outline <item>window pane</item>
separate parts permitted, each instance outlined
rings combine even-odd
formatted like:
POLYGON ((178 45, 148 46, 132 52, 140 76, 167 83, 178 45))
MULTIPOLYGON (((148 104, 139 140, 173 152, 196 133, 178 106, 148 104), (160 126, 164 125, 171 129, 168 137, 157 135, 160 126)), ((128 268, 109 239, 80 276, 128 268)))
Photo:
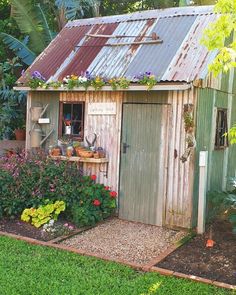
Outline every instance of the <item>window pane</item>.
POLYGON ((81 121, 82 119, 82 104, 73 104, 73 116, 72 118, 74 121, 77 120, 81 121))
POLYGON ((228 137, 223 135, 228 131, 227 128, 227 110, 225 109, 218 110, 220 109, 217 110, 216 132, 215 141, 215 147, 218 148, 223 147, 227 147, 228 145, 228 137))
POLYGON ((82 140, 83 132, 83 103, 79 103, 71 104, 63 103, 63 108, 62 113, 63 117, 61 118, 62 122, 62 135, 69 134, 81 137, 82 140), (69 131, 70 133, 67 132, 69 131))

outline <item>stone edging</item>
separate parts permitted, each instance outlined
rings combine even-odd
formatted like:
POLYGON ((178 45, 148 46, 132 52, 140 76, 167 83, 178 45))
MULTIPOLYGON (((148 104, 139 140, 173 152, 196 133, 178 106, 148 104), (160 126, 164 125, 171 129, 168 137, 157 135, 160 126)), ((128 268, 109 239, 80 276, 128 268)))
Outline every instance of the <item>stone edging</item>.
POLYGON ((113 259, 103 255, 91 253, 84 250, 81 250, 67 246, 63 245, 55 244, 56 240, 47 242, 41 241, 35 239, 22 236, 5 232, 0 231, 0 236, 5 236, 19 240, 21 240, 31 244, 50 247, 75 253, 80 255, 93 257, 104 260, 108 261, 112 261, 118 263, 131 267, 137 270, 145 271, 146 272, 150 271, 152 272, 156 272, 162 275, 169 276, 174 276, 180 278, 188 279, 203 283, 210 284, 215 286, 232 290, 236 290, 236 286, 216 281, 214 281, 199 277, 191 275, 187 275, 182 273, 176 272, 166 269, 160 268, 153 265, 156 264, 162 260, 171 253, 179 247, 178 243, 170 247, 164 252, 154 259, 149 263, 143 266, 141 265, 125 261, 121 259, 113 259))

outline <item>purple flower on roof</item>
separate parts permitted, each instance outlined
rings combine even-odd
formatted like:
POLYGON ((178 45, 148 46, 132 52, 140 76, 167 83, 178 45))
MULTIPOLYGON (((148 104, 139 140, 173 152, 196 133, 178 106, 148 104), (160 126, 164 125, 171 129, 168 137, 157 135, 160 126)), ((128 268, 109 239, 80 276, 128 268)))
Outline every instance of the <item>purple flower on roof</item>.
POLYGON ((25 70, 23 69, 21 72, 21 76, 23 76, 25 74, 25 70))
POLYGON ((150 76, 151 74, 151 72, 146 71, 145 74, 146 76, 150 76))
POLYGON ((85 73, 85 77, 89 80, 93 79, 92 78, 92 77, 89 71, 86 71, 85 73))
POLYGON ((46 78, 38 71, 34 71, 32 75, 33 80, 34 79, 38 79, 44 81, 46 81, 46 78))

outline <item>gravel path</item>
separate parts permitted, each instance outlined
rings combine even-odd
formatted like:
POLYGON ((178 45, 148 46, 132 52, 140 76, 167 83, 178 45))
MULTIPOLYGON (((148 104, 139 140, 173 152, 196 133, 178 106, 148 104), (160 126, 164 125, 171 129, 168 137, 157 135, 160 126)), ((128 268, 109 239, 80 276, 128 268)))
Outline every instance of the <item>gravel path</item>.
POLYGON ((98 254, 115 259, 121 259, 125 261, 142 265, 146 264, 168 248, 172 244, 186 235, 186 233, 182 231, 176 231, 160 227, 122 220, 116 218, 105 221, 107 222, 101 224, 96 227, 62 242, 62 244, 87 251, 91 253, 98 254))

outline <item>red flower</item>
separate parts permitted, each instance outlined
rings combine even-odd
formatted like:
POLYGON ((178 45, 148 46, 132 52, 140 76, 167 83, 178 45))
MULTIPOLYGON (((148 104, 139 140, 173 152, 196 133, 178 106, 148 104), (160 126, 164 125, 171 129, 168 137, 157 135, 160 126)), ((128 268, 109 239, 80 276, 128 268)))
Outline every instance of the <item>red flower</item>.
POLYGON ((96 206, 100 206, 101 202, 97 199, 96 198, 93 202, 93 205, 96 206))
POLYGON ((97 177, 95 176, 97 175, 92 175, 90 176, 91 180, 95 181, 97 177))
POLYGON ((104 186, 105 191, 106 190, 109 190, 109 186, 104 186))
POLYGON ((110 194, 111 198, 116 198, 117 197, 117 193, 115 191, 111 191, 110 194))

